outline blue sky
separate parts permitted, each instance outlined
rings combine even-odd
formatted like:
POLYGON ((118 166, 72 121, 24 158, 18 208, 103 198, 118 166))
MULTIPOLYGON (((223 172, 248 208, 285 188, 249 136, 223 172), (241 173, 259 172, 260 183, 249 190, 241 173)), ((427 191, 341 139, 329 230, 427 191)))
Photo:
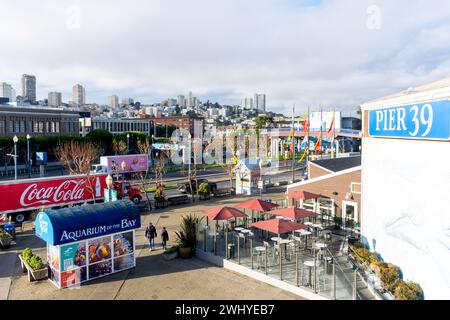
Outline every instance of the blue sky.
POLYGON ((0 62, 0 81, 11 82, 19 94, 21 73, 35 74, 38 82, 38 98, 46 98, 48 91, 61 91, 65 101, 71 99, 71 86, 78 82, 86 86, 87 102, 106 103, 108 95, 117 94, 120 98, 131 97, 144 103, 151 103, 191 91, 203 100, 238 104, 243 97, 266 92, 268 108, 274 111, 289 113, 293 103, 300 112, 309 106, 313 109, 325 108, 354 111, 360 103, 418 85, 447 77, 450 70, 450 4, 449 0, 383 1, 365 0, 301 0, 297 1, 281 0, 189 0, 130 0, 126 2, 74 0, 70 1, 47 0, 39 1, 24 0, 2 3, 2 12, 9 12, 0 19, 0 36, 4 45, 0 62))

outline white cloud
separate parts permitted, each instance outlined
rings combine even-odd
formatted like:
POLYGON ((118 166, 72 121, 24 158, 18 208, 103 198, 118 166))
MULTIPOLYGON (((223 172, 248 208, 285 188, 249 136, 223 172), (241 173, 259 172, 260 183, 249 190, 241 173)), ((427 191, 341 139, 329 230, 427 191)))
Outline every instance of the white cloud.
POLYGON ((108 95, 130 96, 145 102, 153 102, 157 99, 191 91, 203 97, 238 103, 241 97, 264 91, 270 108, 288 112, 293 102, 301 109, 307 106, 351 109, 360 103, 376 97, 447 76, 450 69, 450 5, 447 0, 421 1, 371 1, 333 0, 325 1, 189 0, 144 1, 132 0, 125 2, 99 1, 29 1, 2 3, 2 11, 9 13, 0 19, 0 37, 4 46, 0 63, 0 81, 12 82, 20 93, 19 80, 22 73, 36 74, 38 82, 38 97, 44 98, 49 90, 62 90, 65 101, 70 99, 71 87, 75 82, 85 84, 89 101, 104 103, 108 95), (377 5, 381 14, 380 30, 367 29, 367 7, 377 5), (74 6, 80 7, 80 28, 67 28, 68 8, 74 6))

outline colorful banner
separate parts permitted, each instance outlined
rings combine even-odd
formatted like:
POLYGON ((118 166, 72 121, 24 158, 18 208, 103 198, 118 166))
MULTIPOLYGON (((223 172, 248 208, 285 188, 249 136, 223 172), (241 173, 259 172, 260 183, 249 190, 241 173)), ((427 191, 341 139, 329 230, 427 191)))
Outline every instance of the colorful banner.
POLYGON ((136 154, 134 155, 126 155, 110 156, 106 156, 100 157, 100 164, 106 166, 108 172, 117 173, 121 173, 142 172, 148 170, 149 162, 149 158, 147 154, 136 154), (122 163, 125 163, 125 167, 122 169, 122 163))

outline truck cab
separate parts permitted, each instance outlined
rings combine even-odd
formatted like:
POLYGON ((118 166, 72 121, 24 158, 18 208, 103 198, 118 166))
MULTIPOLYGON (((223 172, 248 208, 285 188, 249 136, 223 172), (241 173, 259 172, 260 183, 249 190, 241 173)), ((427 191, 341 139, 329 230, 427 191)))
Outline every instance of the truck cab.
POLYGON ((90 174, 96 174, 103 173, 107 173, 107 167, 105 165, 99 164, 95 164, 91 166, 90 174))
MULTIPOLYGON (((136 204, 139 204, 142 199, 142 195, 140 189, 135 187, 131 186, 130 182, 125 180, 124 182, 125 186, 126 196, 136 204)), ((120 180, 118 181, 114 181, 113 186, 117 193, 117 196, 120 200, 122 197, 122 181, 120 180)))

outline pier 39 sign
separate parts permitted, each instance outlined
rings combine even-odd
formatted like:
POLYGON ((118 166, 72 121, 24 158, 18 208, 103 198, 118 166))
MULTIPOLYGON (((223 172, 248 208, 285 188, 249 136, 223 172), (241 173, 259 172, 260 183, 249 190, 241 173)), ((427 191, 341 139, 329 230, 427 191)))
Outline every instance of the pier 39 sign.
POLYGON ((441 100, 394 107, 388 107, 369 111, 369 135, 375 137, 387 137, 417 139, 442 140, 450 140, 450 99, 441 100))

